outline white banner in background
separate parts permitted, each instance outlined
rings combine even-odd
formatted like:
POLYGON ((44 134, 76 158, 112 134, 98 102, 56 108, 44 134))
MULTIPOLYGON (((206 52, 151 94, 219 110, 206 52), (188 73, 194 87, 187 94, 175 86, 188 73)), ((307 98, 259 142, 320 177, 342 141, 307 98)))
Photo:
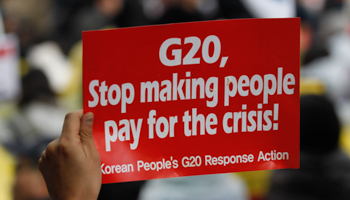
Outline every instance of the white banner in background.
POLYGON ((0 41, 0 102, 8 100, 12 100, 16 98, 19 94, 20 90, 20 84, 19 61, 19 45, 18 40, 16 36, 11 34, 5 34, 0 41))

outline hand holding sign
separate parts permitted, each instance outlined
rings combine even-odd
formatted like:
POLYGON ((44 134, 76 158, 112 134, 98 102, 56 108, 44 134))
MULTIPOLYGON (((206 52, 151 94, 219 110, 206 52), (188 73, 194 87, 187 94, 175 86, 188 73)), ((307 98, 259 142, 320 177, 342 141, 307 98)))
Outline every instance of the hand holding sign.
POLYGON ((42 173, 51 197, 56 200, 81 199, 87 200, 91 199, 96 200, 98 196, 101 186, 100 158, 96 149, 92 136, 93 115, 91 112, 84 115, 82 110, 67 114, 65 120, 61 136, 49 144, 39 161, 39 168, 42 173))

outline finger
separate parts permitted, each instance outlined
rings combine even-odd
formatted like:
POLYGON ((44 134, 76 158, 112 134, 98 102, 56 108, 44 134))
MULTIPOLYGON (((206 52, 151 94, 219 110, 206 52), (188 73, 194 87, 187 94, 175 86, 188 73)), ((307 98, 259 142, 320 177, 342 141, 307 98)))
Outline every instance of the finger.
POLYGON ((42 161, 43 163, 42 158, 43 157, 41 157, 38 162, 38 167, 40 171, 41 172, 42 172, 43 166, 41 165, 43 165, 42 161))
POLYGON ((80 130, 80 139, 83 146, 86 151, 88 151, 89 152, 85 152, 90 154, 96 152, 96 150, 93 138, 93 128, 94 114, 90 112, 86 113, 86 115, 85 113, 81 119, 80 125, 81 123, 80 130))
POLYGON ((42 153, 40 160, 41 159, 45 159, 46 155, 46 151, 45 149, 42 153))
POLYGON ((43 168, 43 160, 45 160, 46 156, 46 151, 45 149, 42 153, 42 154, 38 162, 38 166, 40 171, 42 172, 43 168))
POLYGON ((80 124, 81 119, 83 115, 83 110, 77 110, 79 111, 72 112, 67 114, 65 118, 62 130, 61 138, 66 139, 68 140, 66 141, 72 141, 75 139, 79 138, 80 124))

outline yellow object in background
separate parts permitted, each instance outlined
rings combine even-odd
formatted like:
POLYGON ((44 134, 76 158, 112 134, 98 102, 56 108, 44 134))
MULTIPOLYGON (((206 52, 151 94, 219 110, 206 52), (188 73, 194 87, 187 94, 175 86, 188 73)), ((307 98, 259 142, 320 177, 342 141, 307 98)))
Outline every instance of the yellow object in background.
POLYGON ((346 126, 344 128, 343 126, 340 136, 340 144, 342 148, 347 154, 348 155, 350 156, 350 127, 346 126))
POLYGON ((263 200, 265 197, 269 189, 270 185, 269 186, 270 181, 270 177, 272 172, 271 170, 265 170, 263 171, 255 171, 241 172, 235 173, 243 179, 247 185, 247 186, 251 200, 263 200))
POLYGON ((0 146, 0 161, 1 159, 0 166, 0 199, 3 200, 12 200, 13 198, 13 193, 12 195, 14 181, 15 179, 15 167, 16 165, 15 160, 13 157, 7 150, 0 146))
POLYGON ((311 94, 320 95, 325 93, 326 89, 325 85, 319 80, 317 79, 301 78, 300 81, 300 95, 309 94, 311 94))

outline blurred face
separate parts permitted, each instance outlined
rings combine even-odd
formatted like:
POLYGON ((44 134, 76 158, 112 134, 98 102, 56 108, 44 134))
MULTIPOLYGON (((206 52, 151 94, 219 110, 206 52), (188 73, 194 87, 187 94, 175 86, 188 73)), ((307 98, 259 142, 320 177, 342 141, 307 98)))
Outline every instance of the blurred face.
POLYGON ((310 12, 314 13, 318 13, 322 11, 325 5, 326 0, 299 0, 299 1, 305 8, 306 9, 310 12))
POLYGON ((301 24, 300 35, 300 47, 301 61, 305 54, 309 49, 311 45, 312 41, 312 31, 310 25, 305 23, 303 23, 301 24))
POLYGON ((46 186, 45 182, 38 168, 38 167, 31 166, 33 165, 27 159, 23 158, 22 157, 19 161, 19 162, 21 166, 18 171, 17 173, 15 182, 13 190, 14 192, 14 197, 16 200, 41 199, 49 199, 49 195, 46 186))
POLYGON ((165 7, 171 7, 173 5, 179 5, 184 9, 188 11, 191 11, 196 9, 200 0, 163 0, 163 5, 164 3, 165 7))
POLYGON ((97 0, 97 8, 105 15, 109 17, 113 17, 118 15, 122 10, 124 6, 124 0, 97 0))

